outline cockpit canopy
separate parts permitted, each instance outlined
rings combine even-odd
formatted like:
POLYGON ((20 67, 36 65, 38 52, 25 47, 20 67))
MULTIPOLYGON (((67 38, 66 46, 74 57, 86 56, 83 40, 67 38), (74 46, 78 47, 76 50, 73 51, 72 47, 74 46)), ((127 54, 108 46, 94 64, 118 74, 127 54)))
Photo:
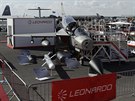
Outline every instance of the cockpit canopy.
POLYGON ((81 36, 82 35, 89 36, 88 30, 87 32, 86 29, 83 27, 79 27, 75 30, 74 35, 77 36, 81 36))

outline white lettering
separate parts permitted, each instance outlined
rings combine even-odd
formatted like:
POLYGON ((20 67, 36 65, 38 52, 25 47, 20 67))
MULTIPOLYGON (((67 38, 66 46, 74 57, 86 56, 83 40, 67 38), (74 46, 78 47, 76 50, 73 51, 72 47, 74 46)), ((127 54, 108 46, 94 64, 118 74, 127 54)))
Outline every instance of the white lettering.
POLYGON ((98 87, 93 87, 92 89, 92 93, 95 93, 97 88, 98 87))
POLYGON ((72 91, 70 91, 69 97, 73 97, 72 91))
POLYGON ((101 92, 102 90, 102 86, 98 86, 97 88, 97 92, 101 92))
POLYGON ((88 89, 86 89, 86 94, 89 93, 87 94, 91 94, 91 91, 88 89))
POLYGON ((108 92, 110 90, 112 90, 112 84, 109 84, 107 87, 108 92))
POLYGON ((85 95, 86 91, 85 89, 81 89, 80 91, 80 95, 85 95))
POLYGON ((74 96, 79 96, 80 94, 80 90, 79 89, 75 91, 74 96))
POLYGON ((108 91, 112 90, 113 85, 112 84, 108 84, 108 85, 99 86, 91 88, 87 89, 89 88, 79 89, 78 89, 74 91, 70 91, 69 93, 69 97, 73 97, 82 96, 84 95, 96 93, 108 91))
POLYGON ((108 86, 104 85, 102 87, 102 92, 106 91, 108 89, 106 87, 108 86))

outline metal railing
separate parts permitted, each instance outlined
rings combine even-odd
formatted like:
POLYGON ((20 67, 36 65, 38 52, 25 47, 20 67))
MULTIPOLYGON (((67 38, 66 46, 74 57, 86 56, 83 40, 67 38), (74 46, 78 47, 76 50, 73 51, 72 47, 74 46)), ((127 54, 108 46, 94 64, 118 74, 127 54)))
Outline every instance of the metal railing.
POLYGON ((36 84, 32 84, 28 87, 24 81, 17 75, 18 74, 14 72, 9 64, 11 64, 6 61, 7 60, 3 60, 2 69, 3 67, 3 73, 5 80, 9 87, 10 88, 8 92, 6 93, 9 94, 13 94, 11 95, 13 96, 9 97, 10 101, 11 101, 15 96, 18 101, 51 101, 51 82, 41 83, 36 84))
POLYGON ((51 95, 52 95, 51 92, 52 91, 51 88, 51 82, 45 82, 47 83, 43 83, 33 84, 29 86, 29 91, 28 89, 29 93, 29 100, 32 101, 52 101, 51 98, 52 100, 51 95))
MULTIPOLYGON (((4 66, 3 70, 4 76, 10 88, 10 91, 7 93, 12 92, 13 96, 9 99, 12 100, 13 97, 17 97, 15 98, 19 101, 52 101, 52 83, 50 82, 44 81, 40 83, 34 84, 29 85, 31 86, 27 86, 25 82, 13 71, 8 62, 4 60, 4 66)), ((117 78, 118 76, 116 83, 116 91, 117 97, 131 94, 131 95, 135 93, 135 69, 133 70, 118 72, 117 73, 117 78)))
POLYGON ((120 72, 117 72, 117 80, 116 84, 117 82, 116 86, 117 92, 116 91, 117 95, 117 96, 121 96, 131 94, 131 95, 135 93, 135 69, 133 70, 124 71, 120 72))
POLYGON ((7 91, 7 94, 11 94, 7 96, 12 96, 8 98, 11 100, 12 100, 15 96, 17 100, 20 101, 28 101, 28 88, 25 82, 14 72, 9 64, 6 60, 3 60, 2 69, 3 67, 3 73, 5 80, 5 81, 8 85, 9 87, 9 91, 7 91))

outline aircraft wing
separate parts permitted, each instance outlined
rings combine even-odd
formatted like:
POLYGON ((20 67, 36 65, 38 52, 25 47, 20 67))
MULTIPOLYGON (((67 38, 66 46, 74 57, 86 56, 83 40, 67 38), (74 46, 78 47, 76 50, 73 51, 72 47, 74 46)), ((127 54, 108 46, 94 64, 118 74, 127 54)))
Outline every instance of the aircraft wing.
POLYGON ((67 34, 67 33, 63 28, 59 30, 56 34, 58 36, 69 36, 69 34, 67 34))

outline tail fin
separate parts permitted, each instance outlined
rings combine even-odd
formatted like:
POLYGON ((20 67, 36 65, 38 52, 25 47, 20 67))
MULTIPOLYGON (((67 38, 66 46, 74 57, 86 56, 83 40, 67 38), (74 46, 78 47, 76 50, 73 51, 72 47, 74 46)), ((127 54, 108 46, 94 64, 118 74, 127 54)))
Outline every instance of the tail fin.
POLYGON ((10 8, 9 5, 6 5, 6 6, 3 12, 2 16, 11 16, 10 8))
POLYGON ((97 13, 96 12, 96 16, 98 20, 100 19, 100 15, 97 13))

